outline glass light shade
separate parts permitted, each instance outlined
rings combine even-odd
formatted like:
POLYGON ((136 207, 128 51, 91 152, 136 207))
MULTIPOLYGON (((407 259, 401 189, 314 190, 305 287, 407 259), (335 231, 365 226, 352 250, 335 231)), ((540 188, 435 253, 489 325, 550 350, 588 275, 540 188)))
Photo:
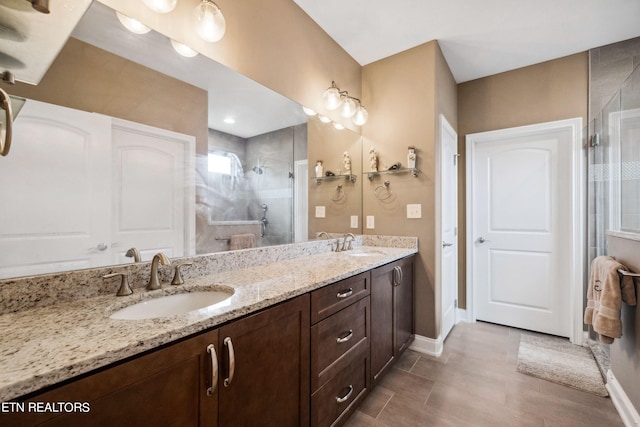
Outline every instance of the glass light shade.
POLYGON ((317 114, 318 113, 314 110, 310 108, 303 106, 303 111, 309 116, 316 116, 317 114))
POLYGON ((332 120, 328 117, 323 115, 319 115, 318 118, 319 118, 321 122, 326 123, 330 123, 331 121, 332 120))
POLYGON ((329 110, 333 110, 337 109, 340 105, 342 100, 341 97, 340 92, 338 88, 334 86, 332 86, 325 91, 322 97, 325 108, 329 110))
POLYGON ((333 123, 334 128, 338 130, 342 130, 346 128, 341 124, 336 122, 333 123))
POLYGON ((116 11, 117 18, 125 28, 132 32, 136 34, 145 34, 151 31, 151 29, 140 22, 134 19, 120 13, 116 11))
POLYGON ((157 13, 169 13, 175 8, 177 4, 177 0, 143 0, 144 4, 152 10, 157 13))
POLYGON ((349 118, 353 116, 356 112, 357 107, 356 103, 353 98, 349 97, 346 97, 343 101, 341 106, 340 109, 341 116, 345 118, 349 118))
POLYGON ((358 126, 362 126, 363 125, 367 122, 368 118, 368 113, 366 109, 362 106, 359 106, 356 111, 355 114, 352 119, 353 123, 358 126))
POLYGON ((226 29, 226 21, 219 7, 213 2, 209 0, 202 0, 199 5, 195 8, 195 17, 196 31, 200 38, 208 42, 217 42, 224 36, 226 29))
POLYGON ((180 55, 191 58, 197 56, 198 54, 197 52, 188 46, 171 39, 170 41, 172 46, 180 55))

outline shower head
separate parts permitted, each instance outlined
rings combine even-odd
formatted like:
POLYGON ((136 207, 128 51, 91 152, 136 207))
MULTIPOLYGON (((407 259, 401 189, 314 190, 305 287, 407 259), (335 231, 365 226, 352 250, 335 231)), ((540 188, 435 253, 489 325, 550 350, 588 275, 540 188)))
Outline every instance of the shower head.
POLYGON ((258 166, 256 166, 252 168, 252 170, 253 172, 259 175, 263 174, 263 168, 258 166))

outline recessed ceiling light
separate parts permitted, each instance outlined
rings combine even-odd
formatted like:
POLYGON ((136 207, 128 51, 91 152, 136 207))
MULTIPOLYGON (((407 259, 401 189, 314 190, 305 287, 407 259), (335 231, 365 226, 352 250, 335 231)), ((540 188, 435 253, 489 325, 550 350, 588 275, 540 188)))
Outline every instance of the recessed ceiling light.
POLYGON ((234 124, 236 122, 234 118, 232 117, 226 117, 223 121, 228 124, 234 124))

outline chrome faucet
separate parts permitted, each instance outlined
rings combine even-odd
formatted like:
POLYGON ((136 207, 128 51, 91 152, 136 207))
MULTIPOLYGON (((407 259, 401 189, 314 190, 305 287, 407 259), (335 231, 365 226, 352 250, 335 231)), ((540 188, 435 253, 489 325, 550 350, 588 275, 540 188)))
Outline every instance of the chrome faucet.
POLYGON ((351 250, 352 248, 352 243, 355 239, 355 235, 352 233, 348 233, 344 235, 341 251, 351 250), (351 238, 348 243, 349 243, 348 248, 346 245, 348 236, 349 237, 351 238))
POLYGON ((138 263, 141 262, 141 257, 140 253, 137 248, 133 247, 126 252, 125 256, 128 257, 133 257, 134 259, 134 263, 138 263))
POLYGON ((146 290, 156 290, 161 288, 160 282, 158 278, 158 262, 165 266, 170 264, 168 257, 164 253, 160 252, 153 256, 151 264, 151 272, 150 279, 146 287, 146 290))

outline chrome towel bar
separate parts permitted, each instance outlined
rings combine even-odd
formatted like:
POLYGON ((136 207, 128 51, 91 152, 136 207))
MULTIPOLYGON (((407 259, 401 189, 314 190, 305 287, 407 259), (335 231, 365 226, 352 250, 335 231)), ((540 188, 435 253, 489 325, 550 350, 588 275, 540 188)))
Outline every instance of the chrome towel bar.
POLYGON ((619 269, 618 268, 618 273, 624 276, 635 277, 640 277, 640 274, 636 273, 631 273, 631 272, 619 269))

